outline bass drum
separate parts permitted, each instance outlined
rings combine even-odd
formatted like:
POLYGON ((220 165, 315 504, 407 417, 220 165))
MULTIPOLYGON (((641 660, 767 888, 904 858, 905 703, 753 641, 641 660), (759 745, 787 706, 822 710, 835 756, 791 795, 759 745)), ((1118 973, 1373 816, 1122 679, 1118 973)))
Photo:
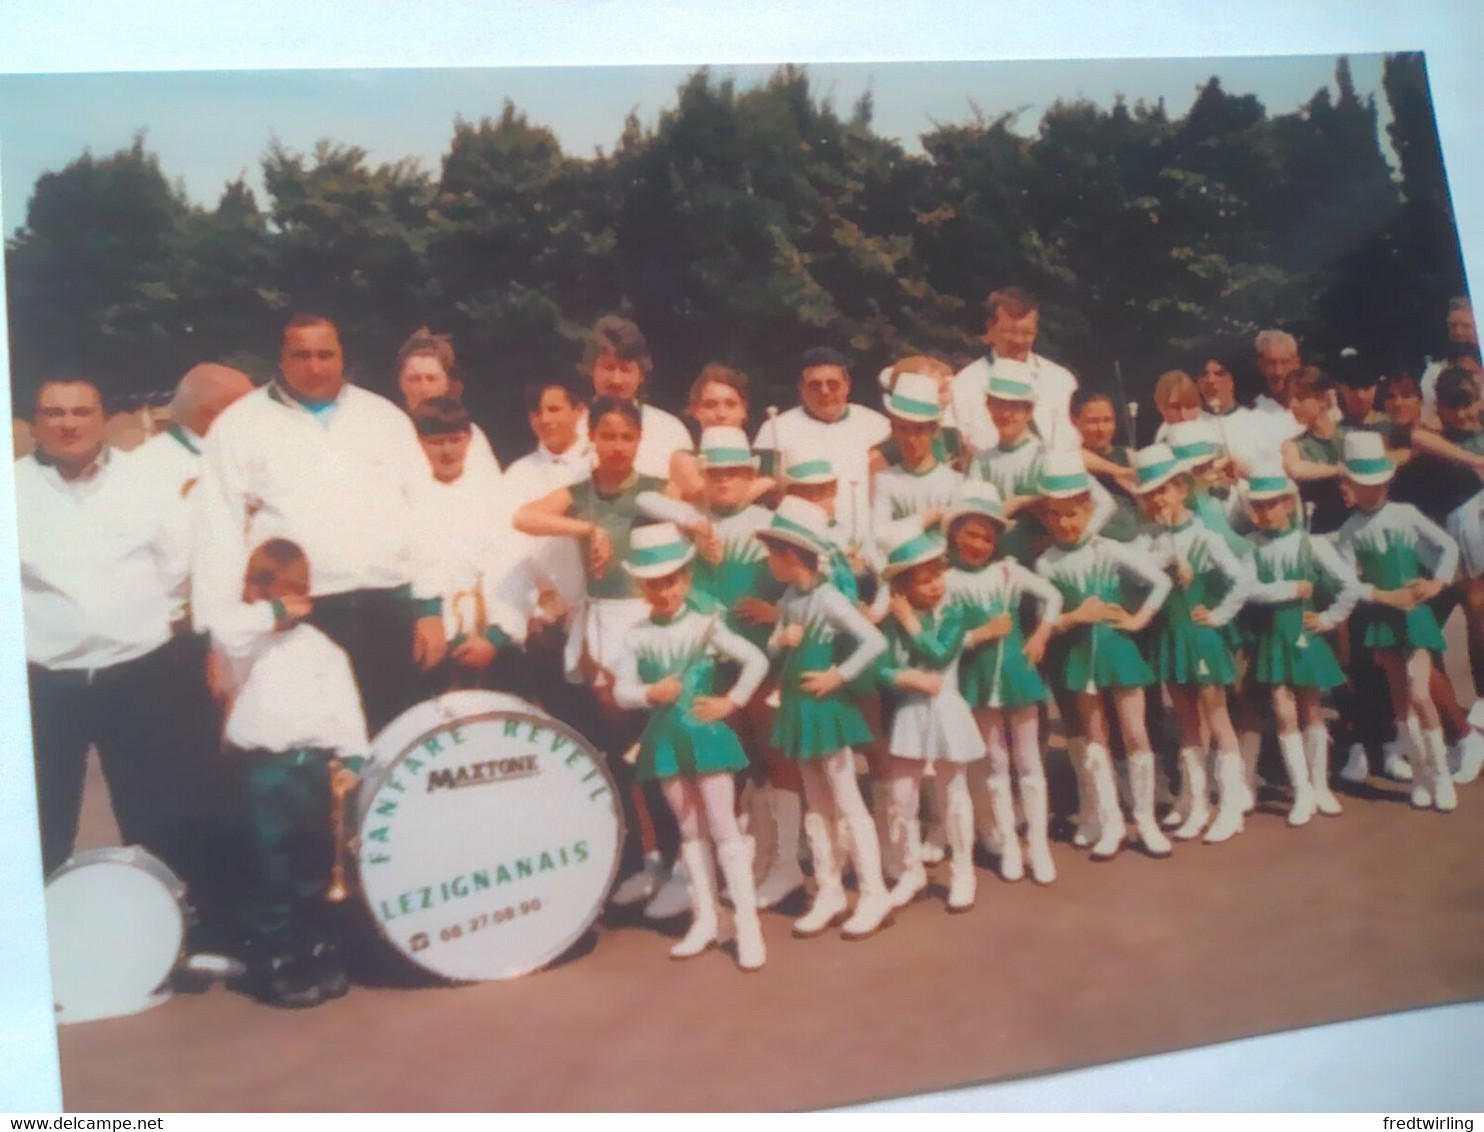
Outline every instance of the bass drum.
POLYGON ((185 885, 164 863, 140 847, 93 849, 76 854, 54 872, 46 884, 45 897, 56 1019, 63 1024, 135 1014, 164 1002, 170 995, 165 985, 181 957, 186 927, 185 885))
POLYGON ((361 890, 375 927, 392 948, 423 969, 448 980, 478 981, 518 977, 548 964, 578 941, 599 915, 618 868, 623 835, 622 807, 602 757, 580 734, 521 698, 490 691, 459 691, 428 700, 404 712, 376 737, 359 792, 357 854, 361 890))

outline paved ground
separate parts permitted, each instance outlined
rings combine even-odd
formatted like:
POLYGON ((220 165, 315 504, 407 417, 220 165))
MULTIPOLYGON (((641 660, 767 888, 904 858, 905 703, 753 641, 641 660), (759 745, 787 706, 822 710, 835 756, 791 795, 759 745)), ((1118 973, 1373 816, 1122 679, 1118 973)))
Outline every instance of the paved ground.
MULTIPOLYGON (((1054 847, 1062 877, 1050 888, 1004 884, 983 871, 979 904, 969 915, 948 916, 939 897, 913 905, 872 941, 793 940, 784 915, 764 915, 771 962, 760 974, 742 975, 722 952, 681 964, 666 959, 667 939, 643 924, 604 925, 589 952, 557 968, 514 982, 413 990, 358 988, 342 1001, 306 1013, 270 1010, 222 989, 176 999, 145 1015, 67 1027, 60 1032, 63 1083, 69 1109, 82 1111, 315 1110, 744 1109, 809 1108, 1088 1064, 1399 1009, 1484 996, 1484 783, 1463 789, 1461 810, 1450 817, 1411 811, 1399 787, 1378 782, 1347 798, 1346 814, 1290 831, 1276 794, 1239 838, 1223 846, 1181 846, 1168 862, 1131 852, 1100 866, 1063 843, 1054 847)), ((96 781, 84 815, 86 844, 108 843, 111 822, 96 781)), ((1070 776, 1057 754, 1056 792, 1064 799, 1070 776)))

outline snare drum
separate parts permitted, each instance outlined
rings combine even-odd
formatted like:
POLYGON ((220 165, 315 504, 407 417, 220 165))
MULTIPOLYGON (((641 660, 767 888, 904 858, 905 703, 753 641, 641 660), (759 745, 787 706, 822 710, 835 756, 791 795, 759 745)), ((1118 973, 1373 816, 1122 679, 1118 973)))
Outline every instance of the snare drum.
POLYGON ((425 970, 450 980, 489 980, 522 976, 557 958, 583 935, 599 914, 617 870, 623 833, 621 805, 602 758, 580 734, 523 699, 497 692, 459 690, 418 705, 401 714, 376 737, 359 796, 357 857, 362 894, 378 931, 394 949, 425 970))
POLYGON ((170 997, 164 985, 181 957, 186 927, 184 883, 162 862, 139 847, 92 849, 77 854, 55 871, 46 884, 45 899, 57 1022, 70 1023, 133 1014, 157 1005, 170 997))

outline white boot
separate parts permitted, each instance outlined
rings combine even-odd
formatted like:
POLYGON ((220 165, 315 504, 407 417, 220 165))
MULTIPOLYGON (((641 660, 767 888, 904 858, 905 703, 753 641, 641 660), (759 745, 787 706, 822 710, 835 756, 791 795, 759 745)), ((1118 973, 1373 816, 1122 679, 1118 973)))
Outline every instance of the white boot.
POLYGON ((1015 821, 1011 779, 1007 773, 989 776, 987 783, 995 825, 1004 832, 1000 860, 1000 871, 1003 879, 1013 883, 1023 877, 1024 871, 1020 843, 1015 821))
POLYGON ((1049 812, 1047 782, 1042 774, 1020 777, 1021 796, 1027 823, 1026 847, 1030 873, 1035 882, 1043 885, 1052 883, 1056 878, 1056 870, 1049 846, 1048 834, 1049 812))
POLYGON ((1128 762, 1134 821, 1145 848, 1152 856, 1167 857, 1172 851, 1171 844, 1160 828, 1155 818, 1156 775, 1155 758, 1152 751, 1140 751, 1129 754, 1128 762))
POLYGON ((1413 783, 1410 800, 1413 807, 1423 809, 1431 808, 1433 801, 1433 785, 1431 781, 1430 765, 1419 720, 1415 714, 1408 714, 1399 727, 1399 737, 1404 743, 1408 777, 1413 783))
POLYGON ((1179 753, 1182 779, 1182 799, 1186 800, 1187 807, 1184 811, 1184 821, 1174 833, 1175 838, 1185 840, 1197 838, 1210 820, 1209 797, 1204 752, 1196 747, 1181 748, 1179 753))
POLYGON ((1247 793, 1243 779, 1244 771, 1242 757, 1239 751, 1218 752, 1216 777, 1219 789, 1218 809, 1215 819, 1207 831, 1203 840, 1209 844, 1224 842, 1244 829, 1244 806, 1247 793))
POLYGON ((1100 861, 1108 860, 1117 854, 1126 837, 1126 828, 1118 798, 1117 785, 1108 748, 1096 743, 1088 742, 1086 746, 1086 759, 1100 836, 1091 849, 1091 859, 1100 861))
POLYGON ((1484 768, 1484 734, 1477 727, 1471 726, 1468 733, 1459 743, 1460 755, 1459 769, 1454 776, 1454 783, 1465 784, 1474 782, 1484 768))
POLYGON ((1348 759, 1344 767, 1339 772, 1340 777, 1345 781, 1357 784, 1365 782, 1369 775, 1369 765, 1364 744, 1356 742, 1352 744, 1349 751, 1348 759))
POLYGON ((709 845, 700 840, 681 841, 679 857, 692 877, 688 888, 692 911, 691 924, 685 936, 669 950, 672 959, 684 959, 699 955, 715 943, 718 936, 718 899, 715 873, 709 845))
POLYGON ((775 786, 767 791, 769 809, 774 829, 774 852, 766 873, 756 884, 756 905, 760 910, 772 907, 803 886, 805 879, 799 860, 799 841, 802 816, 801 795, 775 786))
POLYGON ((1101 836, 1101 830, 1097 819, 1096 788, 1087 760, 1087 743, 1083 738, 1068 739, 1067 748, 1076 779, 1078 808, 1074 819, 1074 831, 1072 842, 1077 848, 1085 848, 1097 842, 1101 836))
POLYGON ((956 913, 969 911, 973 906, 976 898, 977 881, 973 859, 974 826, 972 804, 966 788, 948 797, 945 823, 950 852, 949 859, 950 881, 947 903, 948 911, 956 913))
POLYGON ((1432 784, 1434 808, 1440 812, 1450 812, 1456 809, 1457 804, 1456 793, 1452 778, 1448 772, 1446 743, 1440 728, 1424 732, 1423 737, 1432 784))
POLYGON ((610 904, 618 908, 648 902, 669 876, 669 870, 659 852, 646 853, 641 869, 617 885, 610 898, 610 904))
POLYGON ((863 939, 873 934, 886 923, 893 910, 890 896, 882 877, 879 845, 868 813, 862 808, 854 813, 845 815, 853 843, 852 854, 858 889, 858 897, 855 909, 842 927, 842 938, 853 940, 863 939))
MULTIPOLYGON (((946 817, 937 811, 934 789, 923 790, 922 813, 919 822, 920 836, 918 859, 926 866, 941 864, 947 857, 946 817)), ((933 769, 930 763, 927 769, 930 776, 933 769)))
POLYGON ((903 869, 889 892, 892 907, 899 908, 911 903, 927 886, 928 880, 922 855, 921 824, 916 814, 908 812, 893 798, 888 828, 891 854, 903 862, 903 869))
POLYGON ((1002 849, 1002 835, 994 820, 984 770, 988 763, 982 760, 969 765, 967 776, 977 840, 988 856, 998 857, 1002 849))
POLYGON ((1405 736, 1399 735, 1397 739, 1382 744, 1383 760, 1383 774, 1396 781, 1410 781, 1413 777, 1413 771, 1408 757, 1410 751, 1404 755, 1405 736))
POLYGON ((1343 808, 1329 786, 1329 755, 1330 737, 1327 727, 1322 723, 1313 725, 1304 731, 1307 766, 1318 812, 1327 816, 1335 816, 1343 812, 1343 808))
POLYGON ((1287 818, 1288 824, 1293 827, 1302 826, 1310 821, 1315 811, 1316 800, 1305 755, 1303 738, 1300 732, 1288 735, 1278 735, 1279 745, 1292 788, 1293 802, 1287 818))
POLYGON ((1239 736, 1239 746, 1243 770, 1243 813, 1250 813, 1256 808, 1258 791, 1257 766, 1261 748, 1261 734, 1256 731, 1242 731, 1239 736))
POLYGON ((809 910, 794 922, 792 930, 796 936, 807 937, 819 935, 828 929, 847 909, 847 901, 841 877, 842 861, 836 850, 831 828, 834 820, 817 813, 811 812, 804 816, 803 825, 812 860, 815 894, 809 910))
POLYGON ((738 966, 745 971, 759 970, 766 962, 766 948, 759 921, 753 873, 754 841, 746 836, 718 844, 716 849, 717 861, 726 879, 733 903, 737 950, 738 966))
POLYGON ((1184 750, 1182 749, 1179 756, 1181 765, 1180 789, 1171 806, 1159 821, 1161 827, 1169 828, 1181 826, 1186 820, 1192 809, 1192 802, 1190 788, 1190 775, 1185 766, 1184 750))

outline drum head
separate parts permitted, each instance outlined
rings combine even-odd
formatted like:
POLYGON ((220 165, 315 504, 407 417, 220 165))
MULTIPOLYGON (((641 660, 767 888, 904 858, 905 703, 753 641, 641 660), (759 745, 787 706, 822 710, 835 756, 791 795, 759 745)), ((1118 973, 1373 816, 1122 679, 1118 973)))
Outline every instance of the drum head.
POLYGON ((598 916, 617 868, 622 836, 621 806, 600 755, 577 733, 524 701, 498 693, 460 692, 418 705, 388 725, 373 743, 374 767, 366 776, 361 796, 358 860, 362 890, 375 924, 392 946, 421 968, 451 980, 484 980, 517 977, 547 964, 576 942, 598 916))
POLYGON ((53 874, 45 893, 54 995, 58 1021, 73 1022, 125 1015, 147 1009, 169 996, 156 993, 172 972, 181 952, 185 923, 178 899, 179 885, 157 861, 133 850, 81 854, 53 874))

